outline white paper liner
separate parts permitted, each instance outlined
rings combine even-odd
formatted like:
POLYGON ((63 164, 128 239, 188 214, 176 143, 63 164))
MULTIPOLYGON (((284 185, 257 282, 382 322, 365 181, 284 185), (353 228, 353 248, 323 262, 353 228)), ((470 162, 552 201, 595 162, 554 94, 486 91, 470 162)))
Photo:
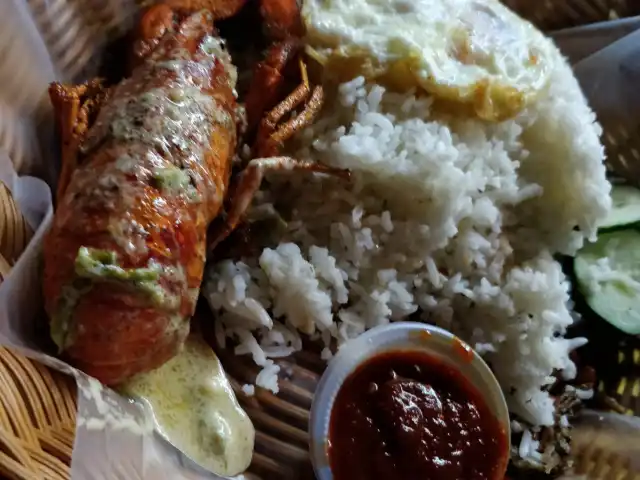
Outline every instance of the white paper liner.
MULTIPOLYGON (((43 237, 53 219, 51 191, 45 182, 32 177, 18 177, 16 172, 37 174, 54 184, 58 148, 53 139, 51 111, 46 93, 49 82, 55 80, 72 81, 93 73, 102 50, 111 35, 129 28, 136 7, 132 0, 0 0, 0 175, 0 179, 11 189, 22 213, 36 232, 30 244, 0 289, 0 343, 58 370, 75 376, 78 386, 78 423, 72 461, 72 478, 77 479, 212 479, 221 478, 199 469, 156 435, 140 408, 60 360, 44 354, 35 340, 42 327, 41 250, 43 237)), ((614 111, 631 121, 639 110, 635 107, 640 95, 628 97, 640 82, 640 33, 626 35, 640 26, 638 18, 626 21, 601 24, 593 28, 561 32, 558 37, 570 58, 581 59, 596 53, 579 64, 575 70, 582 78, 585 89, 597 110, 614 111)))

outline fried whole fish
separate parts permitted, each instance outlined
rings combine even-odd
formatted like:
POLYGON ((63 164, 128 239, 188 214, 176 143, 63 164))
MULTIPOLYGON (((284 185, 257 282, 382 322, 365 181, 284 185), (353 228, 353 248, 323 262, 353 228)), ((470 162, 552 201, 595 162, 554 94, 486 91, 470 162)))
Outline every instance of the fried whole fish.
MULTIPOLYGON (((109 90, 96 81, 80 86, 51 85, 50 92, 63 142, 63 162, 56 215, 44 245, 44 296, 53 340, 69 362, 108 385, 118 384, 136 374, 156 368, 175 355, 184 342, 199 293, 207 251, 207 226, 225 210, 224 220, 208 241, 210 250, 236 227, 267 169, 296 169, 344 175, 323 166, 276 155, 283 141, 313 120, 322 102, 322 87, 311 87, 301 61, 302 84, 265 116, 285 64, 300 53, 296 40, 289 37, 274 45, 266 59, 257 68, 246 107, 261 118, 242 119, 235 93, 237 72, 214 27, 215 9, 192 12, 162 3, 150 8, 143 17, 133 46, 135 67, 130 76, 109 90), (257 125, 251 161, 232 179, 232 167, 239 142, 239 123, 257 125), (285 122, 279 120, 299 106, 305 107, 285 122)), ((234 1, 236 7, 221 10, 231 16, 244 1, 234 1)))

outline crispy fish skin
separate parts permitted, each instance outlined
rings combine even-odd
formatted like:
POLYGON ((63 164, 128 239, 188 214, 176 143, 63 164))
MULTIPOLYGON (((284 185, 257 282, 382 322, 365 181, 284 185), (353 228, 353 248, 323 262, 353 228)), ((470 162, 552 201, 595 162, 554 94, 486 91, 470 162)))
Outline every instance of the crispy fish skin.
MULTIPOLYGON (((131 76, 116 86, 99 110, 94 123, 75 153, 81 160, 71 174, 44 245, 44 296, 53 338, 63 355, 80 369, 109 385, 119 384, 135 374, 156 368, 177 353, 189 331, 189 320, 194 311, 205 264, 206 226, 219 214, 228 186, 237 139, 235 86, 236 71, 215 32, 211 13, 203 11, 189 17, 163 37, 148 59, 136 67, 131 76)), ((54 105, 70 90, 57 84, 50 91, 54 105)))

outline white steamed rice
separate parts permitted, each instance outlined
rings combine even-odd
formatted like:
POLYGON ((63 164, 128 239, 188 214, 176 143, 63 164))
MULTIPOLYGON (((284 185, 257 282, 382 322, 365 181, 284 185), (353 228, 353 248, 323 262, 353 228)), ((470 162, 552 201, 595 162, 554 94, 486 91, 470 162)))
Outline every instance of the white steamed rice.
POLYGON ((553 382, 552 371, 560 368, 568 379, 576 375, 568 354, 586 340, 564 340, 565 329, 574 322, 567 280, 553 254, 572 254, 596 234, 596 223, 608 212, 610 185, 605 177, 600 130, 566 62, 559 56, 547 92, 516 119, 497 124, 451 118, 433 110, 431 98, 386 92, 381 86, 365 84, 362 77, 341 85, 320 119, 297 138, 294 156, 352 170, 354 178, 351 183, 324 176, 272 175, 252 209, 270 211, 273 204, 288 224, 274 231, 273 243, 258 256, 220 262, 208 271, 204 291, 213 309, 220 312, 216 325, 218 342, 223 345, 229 336, 239 341, 236 354, 250 354, 263 369, 255 383, 278 392, 276 359, 302 349, 301 332, 324 340, 323 358, 330 359, 332 338, 340 345, 373 326, 406 319, 414 315, 453 331, 487 357, 507 396, 511 411, 533 425, 552 425, 554 410, 552 399, 543 389, 553 382))

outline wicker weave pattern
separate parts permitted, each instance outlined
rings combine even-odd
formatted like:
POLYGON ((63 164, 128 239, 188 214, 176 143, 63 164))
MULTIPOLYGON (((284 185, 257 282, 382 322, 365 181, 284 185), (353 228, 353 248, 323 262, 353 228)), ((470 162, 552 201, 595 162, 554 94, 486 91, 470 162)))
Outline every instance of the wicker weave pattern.
POLYGON ((75 385, 72 379, 29 360, 6 349, 0 349, 0 384, 2 388, 0 399, 0 474, 5 478, 30 480, 34 477, 55 480, 68 478, 75 431, 76 400, 75 385))
MULTIPOLYGON (((71 379, 5 349, 0 350, 0 477, 24 480, 38 478, 56 480, 68 478, 75 431, 76 389, 71 379)), ((66 0, 27 0, 51 57, 64 78, 73 79, 82 73, 85 65, 91 65, 96 53, 95 35, 105 36, 131 14, 122 7, 132 3, 127 0, 66 0), (75 3, 77 8, 62 13, 62 3, 75 3), (60 20, 54 24, 49 20, 57 15, 60 20)), ((287 467, 306 462, 306 423, 311 397, 309 390, 285 385, 282 392, 286 394, 282 399, 263 392, 243 405, 261 431, 257 438, 257 450, 253 466, 255 472, 282 472, 283 464, 272 459, 284 454, 288 458, 287 467), (293 447, 271 437, 269 431, 288 439, 293 447), (282 422, 279 418, 288 418, 289 422, 282 422)), ((640 14, 640 0, 504 0, 505 3, 546 30, 563 28, 615 18, 640 14)), ((32 235, 6 188, 0 184, 0 280, 5 277, 32 235)), ((590 479, 640 480, 640 475, 629 474, 629 465, 608 450, 595 449, 587 439, 576 443, 577 464, 579 472, 589 474, 590 479)), ((617 128, 609 128, 605 141, 611 156, 620 160, 628 171, 640 155, 629 142, 630 134, 617 128)), ((0 147, 15 154, 14 133, 0 128, 0 147)), ((228 368, 230 375, 241 384, 248 373, 236 363, 237 369, 228 368)), ((318 373, 308 362, 310 375, 316 378, 318 373)))
POLYGON ((128 25, 134 13, 132 0, 83 0, 79 1, 41 0, 28 0, 28 4, 31 10, 39 31, 43 34, 45 44, 56 68, 65 80, 74 80, 88 67, 95 66, 98 51, 113 30, 118 30, 128 25))
POLYGON ((574 454, 577 460, 576 471, 585 475, 590 479, 607 480, 640 480, 640 474, 631 472, 629 468, 629 460, 626 460, 611 451, 601 449, 585 448, 574 454))
MULTIPOLYGON (((55 480, 68 478, 75 431, 76 402, 75 383, 71 378, 49 369, 7 349, 0 348, 0 477, 5 478, 27 480, 38 478, 55 480)), ((12 196, 5 184, 0 184, 0 278, 4 279, 34 234, 19 211, 12 196)))
POLYGON ((554 30, 636 15, 640 14, 640 2, 629 0, 503 0, 504 3, 544 30, 554 30))

